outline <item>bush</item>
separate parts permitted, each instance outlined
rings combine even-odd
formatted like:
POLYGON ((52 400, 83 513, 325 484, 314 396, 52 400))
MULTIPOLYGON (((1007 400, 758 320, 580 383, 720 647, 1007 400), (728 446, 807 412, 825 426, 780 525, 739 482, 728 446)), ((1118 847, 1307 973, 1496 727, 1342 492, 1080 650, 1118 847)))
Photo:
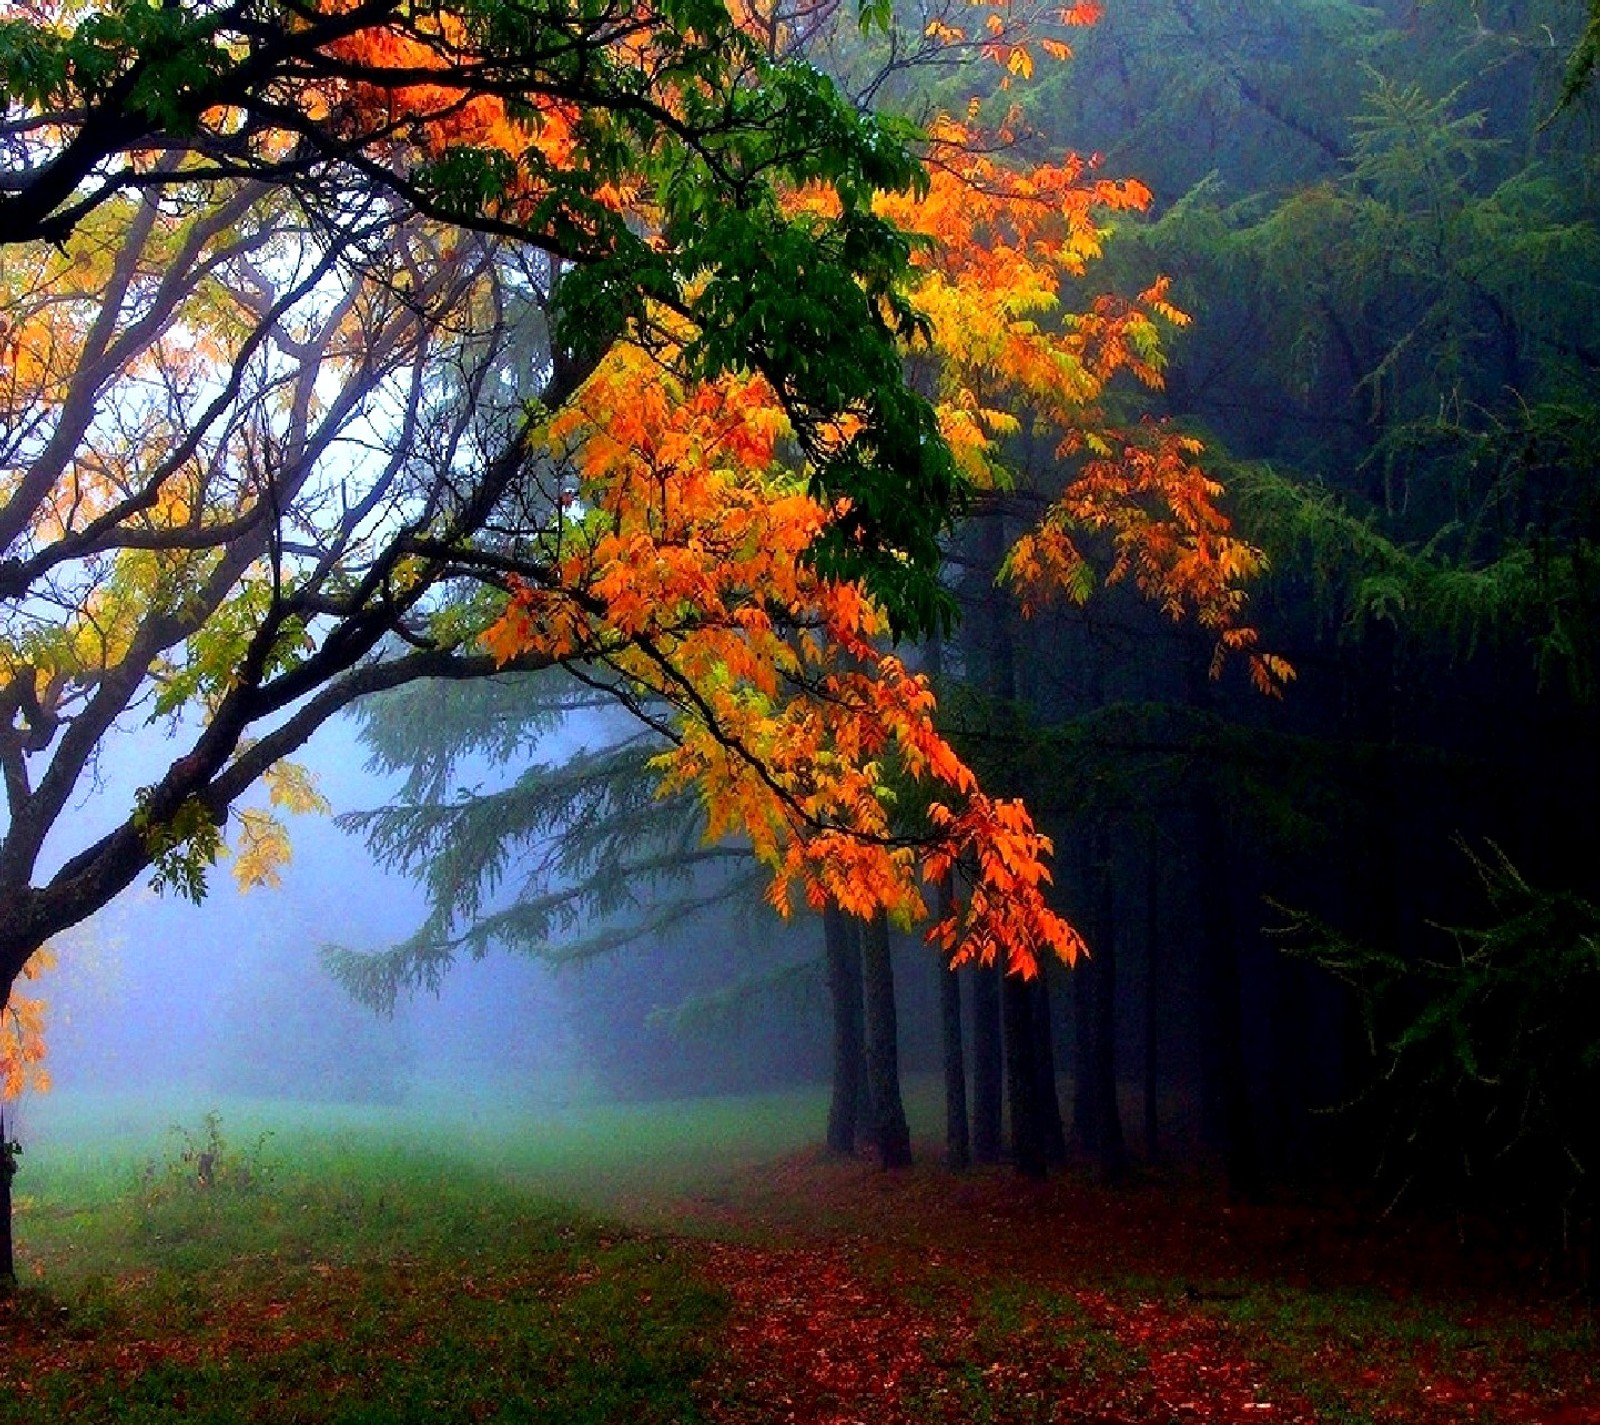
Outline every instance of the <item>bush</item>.
POLYGON ((229 1143, 222 1130, 221 1115, 213 1110, 204 1115, 197 1129, 174 1123, 168 1131, 175 1144, 164 1159, 147 1161, 141 1175, 142 1196, 149 1205, 188 1192, 244 1193, 270 1185, 276 1170, 265 1151, 272 1132, 262 1132, 248 1148, 242 1150, 229 1143))
POLYGON ((1404 958, 1355 943, 1307 917, 1296 917, 1291 949, 1352 984, 1360 995, 1377 1072, 1353 1108, 1372 1116, 1380 1152, 1376 1169, 1396 1193, 1435 1205, 1516 1220, 1554 1238, 1564 1255, 1582 1257, 1592 1245, 1600 1196, 1600 941, 1600 908, 1575 893, 1532 888, 1497 849, 1473 858, 1485 894, 1487 915, 1476 928, 1439 928, 1445 954, 1404 958))

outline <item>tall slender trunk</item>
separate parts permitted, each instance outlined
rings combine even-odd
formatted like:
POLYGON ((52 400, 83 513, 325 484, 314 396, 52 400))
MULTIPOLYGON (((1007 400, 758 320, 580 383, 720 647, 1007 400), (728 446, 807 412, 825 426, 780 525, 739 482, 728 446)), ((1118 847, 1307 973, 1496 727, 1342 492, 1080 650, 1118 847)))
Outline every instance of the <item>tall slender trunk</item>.
MULTIPOLYGON (((1211 1147, 1221 1150, 1231 1194, 1242 1199, 1256 1196, 1261 1186, 1260 1162, 1252 1124, 1243 1039, 1243 1021, 1237 928, 1234 922, 1228 831, 1211 782, 1202 769, 1194 794, 1201 946, 1201 1001, 1202 1133, 1211 1147)), ((1191 706, 1209 708, 1211 696, 1208 662, 1198 641, 1191 646, 1189 673, 1191 706)))
POLYGON ((897 1022, 887 916, 881 912, 864 924, 861 934, 861 959, 865 990, 867 1060, 875 1136, 880 1159, 885 1168, 907 1167, 911 1162, 910 1138, 899 1084, 897 1022))
POLYGON ((1031 1004, 1039 1119, 1043 1150, 1048 1164, 1059 1167, 1066 1163, 1068 1152, 1058 1089, 1048 964, 1041 961, 1039 976, 1031 984, 1031 1004))
POLYGON ((1073 1092, 1072 1139, 1074 1148, 1080 1153, 1092 1156, 1098 1149, 1097 1130, 1098 1126, 1094 1110, 1093 1079, 1096 1066, 1093 1051, 1094 1023, 1094 1006, 1091 969, 1098 954, 1097 938, 1091 941, 1090 957, 1075 967, 1072 982, 1073 1057, 1073 1092))
POLYGON ((15 1285, 13 1225, 12 1181, 17 1167, 16 1157, 21 1148, 8 1137, 3 1110, 0 1110, 0 1292, 15 1285))
POLYGON ((1095 1059, 1094 1090, 1099 1163, 1102 1176, 1109 1181, 1118 1181, 1125 1169, 1125 1141, 1117 1096, 1116 1051, 1117 946, 1116 904, 1112 871, 1112 840, 1108 826, 1102 821, 1095 833, 1096 921, 1099 940, 1093 979, 1095 1009, 1094 1055, 1095 1059))
POLYGON ((1201 790, 1198 825, 1201 916, 1203 1029, 1202 1033, 1203 1125, 1210 1143, 1222 1151, 1230 1190, 1236 1197, 1250 1198, 1260 1190, 1260 1168, 1251 1119, 1244 1055, 1240 973, 1228 875, 1222 819, 1210 789, 1201 790))
POLYGON ((823 912, 827 977, 833 1018, 832 1091, 827 1130, 827 1145, 833 1152, 849 1155, 855 1151, 858 1135, 866 1054, 864 1033, 862 960, 856 922, 832 903, 823 912))
POLYGON ((1019 1174, 1033 1178, 1046 1177, 1047 1165, 1040 1113, 1033 1013, 1033 991, 1030 983, 1017 974, 1006 974, 1002 980, 1001 993, 1005 1032, 1005 1064, 1011 1123, 1011 1145, 1014 1162, 1019 1174))
POLYGON ((1158 1048, 1159 1026, 1159 915, 1160 863, 1157 824, 1152 821, 1147 838, 1146 856, 1145 915, 1145 968, 1143 1093, 1144 1149, 1147 1162, 1155 1163, 1159 1156, 1159 1059, 1158 1048))
POLYGON ((1111 876, 1109 831, 1103 819, 1097 821, 1080 859, 1081 883, 1088 893, 1091 957, 1076 973, 1075 1022, 1077 1037, 1075 1052, 1074 1139, 1079 1150, 1092 1156, 1103 1179, 1115 1182, 1125 1170, 1125 1143, 1117 1097, 1116 1060, 1116 907, 1111 876))
POLYGON ((1001 971, 998 965, 975 965, 971 972, 973 1020, 973 1159, 980 1164, 1000 1163, 1003 1154, 1002 1044, 1000 1030, 1001 971))
MULTIPOLYGON (((956 970, 947 963, 937 962, 939 967, 940 1012, 946 1119, 946 1161, 951 1170, 965 1170, 971 1163, 971 1147, 967 1101, 965 1059, 962 1028, 960 989, 961 982, 956 970)), ((947 877, 940 881, 938 888, 939 915, 941 919, 950 913, 953 890, 947 877)))

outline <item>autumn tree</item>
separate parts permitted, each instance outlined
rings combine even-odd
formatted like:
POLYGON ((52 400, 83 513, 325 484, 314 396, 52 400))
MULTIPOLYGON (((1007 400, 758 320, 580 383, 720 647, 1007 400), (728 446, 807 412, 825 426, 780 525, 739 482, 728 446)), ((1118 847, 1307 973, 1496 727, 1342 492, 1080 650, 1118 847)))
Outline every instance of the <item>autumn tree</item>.
MULTIPOLYGON (((481 623, 445 610, 440 591, 455 580, 493 589, 512 570, 549 571, 564 491, 537 434, 621 330, 644 334, 672 315, 685 379, 749 369, 773 392, 817 494, 842 500, 787 551, 830 578, 860 577, 903 629, 938 618, 933 539, 961 485, 930 408, 902 382, 900 344, 917 325, 900 288, 905 241, 868 207, 872 193, 916 180, 917 167, 894 132, 845 104, 813 71, 769 62, 721 10, 562 12, 473 4, 424 16, 405 6, 114 8, 77 21, 18 12, 4 21, 9 141, 3 214, 6 368, 3 760, 9 817, 0 856, 1 962, 8 987, 37 947, 153 866, 159 880, 197 894, 237 797, 353 698, 425 675, 464 676, 493 666, 472 644, 481 623), (110 828, 79 849, 45 856, 45 841, 124 716, 188 710, 187 746, 110 828), (511 295, 544 326, 532 361, 539 406, 508 399, 491 382, 509 342, 511 295), (834 193, 833 213, 781 211, 777 182, 834 193), (473 394, 466 405, 432 400, 441 385, 473 394)), ((521 655, 531 665, 563 657, 555 647, 521 655)), ((304 796, 278 772, 281 799, 304 796)))
MULTIPOLYGON (((564 563, 521 580, 490 641, 507 658, 552 646, 584 675, 624 694, 676 744, 659 761, 680 786, 699 785, 716 831, 740 830, 778 870, 777 898, 798 885, 815 904, 842 905, 869 920, 885 902, 907 919, 923 913, 922 896, 907 879, 919 840, 979 846, 974 831, 999 809, 971 797, 967 777, 944 744, 907 723, 932 702, 881 641, 892 629, 871 606, 840 603, 828 584, 790 571, 827 514, 799 484, 786 452, 796 434, 778 393, 761 375, 695 384, 682 379, 685 328, 664 308, 653 325, 617 346, 547 429, 546 455, 569 474, 577 518, 557 528, 564 563), (880 758, 886 750, 937 785, 934 828, 904 829, 887 812, 894 784, 880 758), (849 801, 853 829, 843 837, 818 809, 849 801), (897 685, 914 701, 882 700, 897 685)), ((1102 397, 1121 374, 1151 387, 1160 384, 1159 324, 1183 321, 1158 281, 1133 300, 1094 295, 1080 312, 1062 304, 1100 250, 1105 215, 1139 208, 1148 197, 1138 184, 1101 179, 1083 159, 1029 165, 999 155, 1021 141, 1003 127, 987 132, 975 113, 929 124, 929 189, 918 197, 881 197, 874 210, 916 239, 906 286, 926 325, 926 351, 914 354, 912 370, 967 481, 993 490, 1015 480, 1007 448, 1028 424, 1055 444, 1072 477, 1013 555, 1012 574, 1034 603, 1058 592, 1083 599, 1099 577, 1132 582, 1174 616, 1197 614, 1223 653, 1243 651, 1263 684, 1285 676, 1282 664, 1252 652, 1237 585, 1257 567, 1254 551, 1231 536, 1191 440, 1151 422, 1117 422, 1102 397), (1113 552, 1099 573, 1077 542, 1087 534, 1113 552)), ((449 919, 474 905, 476 893, 440 897, 446 919, 369 970, 387 985, 421 971, 429 980, 456 944, 480 948, 506 916, 457 933, 449 919)), ((981 53, 1007 74, 1024 74, 1034 63, 1020 36, 982 25, 970 39, 947 15, 913 46, 934 59, 981 53)), ((770 54, 815 40, 797 18, 776 10, 744 17, 770 54)), ((1012 943, 962 938, 959 953, 1031 966, 1031 930, 1012 943)), ((980 897, 985 880, 1018 890, 1008 868, 989 863, 965 905, 968 929, 1005 904, 980 897)), ((800 187, 785 200, 796 214, 836 220, 838 196, 800 187)), ((869 98, 887 71, 881 66, 858 92, 869 98)), ((950 949, 963 916, 944 917, 950 949)), ((1027 871, 1021 908, 1041 884, 1027 871)), ((440 807, 434 825, 463 813, 440 807)), ((1020 908, 1007 934, 1028 922, 1020 908)))
MULTIPOLYGON (((1191 440, 1156 423, 1110 421, 1101 394, 1119 374, 1159 383, 1159 324, 1182 321, 1162 283, 1065 311, 1061 291, 1100 250, 1102 213, 1139 208, 1146 195, 1074 158, 1024 167, 996 157, 1015 140, 1003 118, 929 116, 924 135, 848 100, 782 38, 800 17, 730 12, 721 5, 535 7, 518 0, 465 0, 450 6, 244 4, 15 11, 0 24, 7 106, 0 226, 7 355, 0 504, 0 756, 9 812, 0 854, 0 981, 9 991, 38 947, 144 873, 197 899, 229 839, 243 879, 269 878, 282 832, 233 808, 258 779, 289 810, 316 804, 287 756, 355 699, 421 679, 563 665, 601 687, 668 739, 656 767, 669 791, 695 789, 712 839, 737 832, 770 871, 773 903, 835 904, 864 920, 922 918, 925 882, 953 886, 933 934, 947 952, 1032 974, 1042 954, 1076 955, 1082 942, 1047 902, 1047 841, 1018 800, 989 796, 935 725, 932 693, 891 644, 948 622, 938 540, 973 487, 1006 481, 1005 445, 1035 421, 1073 474, 1009 562, 1028 599, 1085 594, 1096 578, 1084 537, 1106 541, 1107 571, 1204 627, 1269 685, 1286 670, 1252 648, 1238 586, 1259 561, 1229 530, 1191 440), (168 718, 185 748, 80 848, 59 847, 64 813, 130 717, 168 718), (905 778, 926 785, 926 824, 899 826, 892 803, 905 778)), ((1003 16, 967 27, 948 12, 921 26, 919 42, 1026 77, 1035 53, 1003 16)), ((862 11, 892 37, 892 9, 862 11)))

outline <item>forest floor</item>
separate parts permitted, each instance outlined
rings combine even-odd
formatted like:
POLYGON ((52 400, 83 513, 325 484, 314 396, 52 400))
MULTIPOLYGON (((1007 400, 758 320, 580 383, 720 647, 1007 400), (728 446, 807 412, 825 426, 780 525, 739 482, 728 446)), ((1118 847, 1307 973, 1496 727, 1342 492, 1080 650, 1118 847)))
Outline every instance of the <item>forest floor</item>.
POLYGON ((1451 1232, 1338 1207, 1234 1206, 1202 1179, 1161 1174, 1107 1189, 1071 1172, 1036 1185, 998 1168, 954 1176, 927 1162, 898 1174, 804 1149, 719 1165, 693 1181, 622 1180, 599 1214, 552 1204, 548 1190, 510 1167, 344 1135, 311 1142, 275 1167, 252 1152, 228 1150, 198 1183, 193 1155, 94 1178, 41 1174, 41 1191, 18 1199, 20 1290, 0 1299, 0 1425, 253 1421, 313 1425, 539 1421, 559 1425, 931 1425, 1179 1425, 1262 1421, 1353 1425, 1600 1425, 1600 1327, 1592 1310, 1492 1243, 1465 1250, 1451 1232))
POLYGON ((930 1167, 894 1174, 808 1152, 742 1177, 695 1205, 712 1232, 707 1271, 732 1300, 727 1356, 716 1365, 713 1418, 731 1425, 760 1422, 896 1425, 917 1422, 1058 1422, 1062 1425, 1176 1425, 1180 1422, 1365 1422, 1419 1425, 1490 1421, 1510 1425, 1600 1425, 1600 1354, 1594 1316, 1573 1297, 1530 1292, 1526 1273, 1495 1243, 1470 1251, 1448 1230, 1413 1221, 1377 1221, 1350 1208, 1235 1206, 1201 1180, 1164 1177, 1104 1188, 1073 1174, 1030 1184, 1001 1169, 957 1178, 930 1167))

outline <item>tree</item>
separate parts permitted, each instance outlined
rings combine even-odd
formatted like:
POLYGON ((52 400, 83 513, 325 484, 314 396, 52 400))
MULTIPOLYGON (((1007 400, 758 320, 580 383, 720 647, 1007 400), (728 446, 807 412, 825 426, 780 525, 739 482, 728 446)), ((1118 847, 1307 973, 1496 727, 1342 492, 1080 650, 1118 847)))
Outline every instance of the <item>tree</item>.
MULTIPOLYGON (((712 831, 755 828, 756 849, 780 868, 779 886, 801 884, 814 905, 845 904, 870 919, 880 892, 862 897, 861 882, 874 883, 907 919, 922 912, 912 853, 929 832, 901 830, 882 810, 894 788, 872 759, 863 778, 853 772, 863 748, 873 760, 886 748, 930 781, 946 841, 976 845, 950 803, 964 795, 965 775, 936 739, 918 746, 868 694, 897 681, 919 700, 924 691, 878 643, 887 630, 872 612, 838 606, 823 586, 790 575, 791 551, 807 547, 821 508, 805 503, 783 452, 794 433, 770 383, 733 376, 699 386, 682 378, 683 329, 665 309, 631 348, 620 344, 549 430, 548 457, 569 469, 583 519, 561 529, 566 563, 515 585, 512 610, 492 636, 507 657, 551 646, 609 689, 623 689, 678 747, 661 760, 709 799, 712 831), (810 783, 817 808, 853 803, 854 832, 794 803, 793 788, 810 783)), ((1018 550, 1013 567, 1036 601, 1061 586, 1081 599, 1097 578, 1074 538, 1108 536, 1110 580, 1128 577, 1175 615, 1195 609, 1225 650, 1251 648, 1235 585, 1257 565, 1252 550, 1230 536, 1190 440, 1149 422, 1124 428, 1102 409, 1102 396, 1124 371, 1152 387, 1161 381, 1157 323, 1182 321, 1157 282, 1133 302, 1102 297, 1060 316, 1066 291, 1100 249, 1102 214, 1138 207, 1146 198, 1139 185, 1101 180, 1078 158, 1054 165, 1008 166, 986 150, 990 139, 972 119, 932 124, 930 187, 920 199, 881 198, 876 209, 921 240, 913 254, 910 293, 927 320, 928 346, 914 366, 964 475, 985 486, 1010 482, 1011 443, 1028 420, 1078 466, 1065 494, 1018 550)), ((959 954, 1029 965, 1033 952, 977 936, 964 936, 959 954)), ((837 201, 804 189, 791 198, 796 212, 834 216, 837 201)), ((1252 654, 1252 667, 1264 683, 1284 676, 1282 663, 1252 654)), ((1006 903, 986 897, 963 928, 980 927, 1006 903)), ((498 914, 469 936, 475 949, 510 919, 498 914)), ((371 961, 362 972, 385 977, 399 962, 371 961)), ((941 917, 954 948, 962 916, 941 917)), ((1037 881, 1027 881, 1021 905, 1033 904, 1037 881)), ((424 935, 442 947, 437 924, 424 935)))
POLYGON ((424 15, 387 3, 336 11, 243 4, 199 10, 126 5, 83 18, 13 18, 4 22, 9 132, 3 218, 9 371, 3 435, 7 476, 0 516, 5 721, 0 736, 9 817, 0 857, 0 983, 10 987, 36 948, 154 865, 159 880, 198 895, 234 801, 336 711, 364 694, 426 676, 472 676, 495 666, 473 650, 481 619, 444 612, 443 590, 554 567, 540 541, 563 529, 538 432, 624 327, 646 334, 666 312, 682 325, 674 354, 691 380, 736 368, 766 373, 817 493, 849 500, 813 524, 804 555, 832 579, 859 575, 903 629, 938 617, 932 540, 960 487, 930 410, 901 380, 899 344, 917 325, 900 288, 905 242, 867 207, 877 189, 916 180, 917 168, 893 131, 848 106, 812 72, 769 62, 717 6, 686 15, 582 14, 474 4, 424 15), (124 714, 196 709, 204 724, 117 824, 39 878, 45 841, 124 714), (487 383, 512 338, 507 310, 532 307, 548 335, 539 358, 541 411, 505 399, 487 383), (835 213, 784 214, 774 196, 778 182, 833 191, 835 213), (441 377, 475 396, 466 407, 431 399, 441 377))
MULTIPOLYGON (((0 199, 7 353, 0 508, 0 757, 9 814, 0 854, 0 984, 9 990, 36 949, 144 873, 198 899, 240 795, 261 778, 288 810, 316 804, 286 756, 357 698, 421 679, 565 665, 664 733, 666 786, 698 790, 712 837, 737 829, 772 871, 774 904, 835 902, 862 918, 923 915, 922 879, 959 887, 934 932, 946 951, 1032 973, 1042 952, 1075 956, 1082 942, 1046 901, 1048 843, 1019 801, 989 797, 934 726, 931 691, 885 645, 948 621, 937 543, 974 482, 999 480, 1024 407, 1076 472, 1011 565, 1029 590, 1087 591, 1086 531, 1110 544, 1109 579, 1128 578, 1174 614, 1191 611, 1268 684, 1285 669, 1252 649, 1236 586, 1259 562, 1229 531, 1190 439, 1158 425, 1109 421, 1100 398, 1118 372, 1159 383, 1158 323, 1181 321, 1162 285, 1064 313, 1060 290, 1100 249, 1098 213, 1139 207, 1143 189, 1094 177, 1083 161, 1013 168, 994 157, 978 120, 935 119, 914 154, 911 128, 848 101, 812 67, 786 60, 797 18, 697 3, 658 10, 466 0, 448 7, 242 3, 159 9, 130 0, 85 15, 63 6, 0 21, 8 141, 0 199), (86 846, 46 846, 124 718, 167 716, 186 747, 86 846), (894 828, 890 767, 931 787, 926 830, 894 828)), ((983 53, 1024 77, 1033 53, 1003 20, 973 38, 943 18, 920 32, 951 55, 983 53)), ((238 815, 235 871, 264 880, 287 843, 270 821, 238 815)))

